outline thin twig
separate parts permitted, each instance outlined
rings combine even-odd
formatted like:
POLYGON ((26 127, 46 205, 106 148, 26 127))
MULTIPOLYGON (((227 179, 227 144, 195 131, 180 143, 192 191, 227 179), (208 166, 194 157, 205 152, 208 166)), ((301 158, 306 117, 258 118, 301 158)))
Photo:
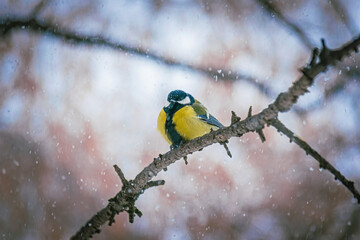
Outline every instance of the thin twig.
POLYGON ((158 180, 154 181, 149 181, 145 186, 143 189, 144 190, 148 189, 148 188, 157 186, 164 185, 165 183, 165 181, 163 180, 158 180))
POLYGON ((262 7, 263 5, 264 10, 269 13, 269 15, 273 17, 273 16, 277 17, 280 22, 284 24, 284 25, 298 36, 307 48, 312 49, 314 45, 313 45, 311 41, 306 35, 303 30, 294 23, 287 19, 276 6, 269 1, 265 0, 256 0, 262 7))
POLYGON ((226 149, 227 154, 231 159, 232 157, 232 155, 227 145, 228 141, 220 143, 223 147, 224 145, 225 151, 226 149))
POLYGON ((358 28, 351 17, 348 13, 346 7, 342 4, 340 0, 331 0, 333 1, 329 1, 330 5, 332 6, 335 11, 339 16, 341 20, 347 28, 351 35, 355 35, 358 31, 358 28))
POLYGON ((279 131, 286 135, 290 140, 290 141, 295 143, 301 148, 306 152, 304 153, 311 155, 315 160, 319 162, 319 167, 325 169, 329 171, 335 176, 335 180, 340 180, 344 186, 348 188, 352 193, 355 198, 357 199, 359 204, 360 204, 360 195, 356 188, 354 186, 354 182, 347 180, 345 176, 342 175, 340 171, 339 171, 330 163, 324 158, 315 150, 307 143, 305 141, 298 137, 289 129, 281 122, 277 119, 273 119, 269 121, 270 126, 271 125, 279 131))
POLYGON ((36 18, 41 12, 42 11, 44 10, 49 2, 49 0, 43 0, 41 1, 35 5, 35 6, 30 14, 31 19, 32 18, 36 18))

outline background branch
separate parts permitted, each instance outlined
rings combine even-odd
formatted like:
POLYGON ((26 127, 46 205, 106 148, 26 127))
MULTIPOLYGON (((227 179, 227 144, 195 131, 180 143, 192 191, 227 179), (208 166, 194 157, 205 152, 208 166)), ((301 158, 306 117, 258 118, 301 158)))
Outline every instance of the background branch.
MULTIPOLYGON (((255 87, 263 94, 269 98, 273 98, 276 95, 271 86, 253 77, 234 70, 224 69, 220 69, 216 67, 199 67, 177 61, 157 54, 141 47, 134 47, 112 41, 100 35, 98 36, 92 36, 75 33, 68 31, 49 22, 44 22, 36 19, 35 15, 39 13, 42 9, 46 7, 47 2, 44 1, 39 3, 33 12, 30 18, 20 19, 22 18, 10 18, 8 19, 0 18, 0 38, 5 38, 10 33, 15 30, 23 30, 32 31, 36 33, 43 33, 60 39, 70 44, 80 44, 92 46, 102 46, 136 55, 172 67, 182 68, 189 71, 200 74, 213 79, 227 81, 244 81, 255 87)), ((295 106, 294 110, 296 114, 301 115, 307 112, 308 110, 295 106)))
POLYGON ((294 23, 287 19, 276 6, 269 1, 267 0, 256 0, 271 17, 275 16, 280 22, 284 24, 284 26, 288 28, 291 32, 293 32, 300 38, 302 42, 307 48, 311 49, 314 46, 303 30, 294 23))
MULTIPOLYGON (((15 30, 25 30, 49 35, 60 39, 70 44, 80 44, 92 46, 101 46, 125 52, 149 59, 170 67, 175 67, 184 69, 216 80, 229 81, 233 82, 238 81, 244 81, 255 87, 263 94, 269 98, 277 96, 271 86, 253 77, 234 70, 226 69, 220 69, 217 67, 199 67, 177 61, 173 59, 162 56, 141 47, 134 47, 121 43, 115 42, 100 35, 96 36, 83 35, 78 33, 74 33, 58 26, 50 22, 41 21, 35 18, 38 13, 46 7, 47 1, 41 1, 35 8, 29 18, 0 18, 0 37, 4 38, 10 33, 15 30)), ((306 39, 306 35, 295 25, 293 25, 270 3, 265 0, 256 0, 260 3, 268 7, 264 8, 271 14, 276 13, 279 18, 284 21, 287 25, 294 29, 299 29, 297 32, 299 33, 302 39, 306 39)), ((295 106, 294 111, 300 116, 308 111, 296 106, 295 106)), ((311 44, 305 40, 306 45, 311 44)))
POLYGON ((197 73, 216 80, 232 81, 244 81, 254 86, 267 97, 273 97, 275 94, 271 87, 253 77, 241 73, 237 71, 226 69, 219 69, 215 67, 206 67, 208 68, 198 67, 177 61, 173 59, 162 56, 141 47, 135 47, 113 41, 106 38, 100 35, 91 36, 83 34, 71 32, 52 23, 38 20, 34 18, 27 18, 23 19, 19 18, 0 18, 0 38, 4 38, 11 32, 15 30, 23 30, 25 29, 37 33, 43 33, 60 39, 71 44, 77 44, 91 46, 101 46, 110 48, 116 50, 125 52, 149 59, 167 66, 182 68, 189 71, 197 73))
POLYGON ((35 5, 37 6, 35 6, 30 14, 30 18, 31 18, 35 19, 41 12, 42 11, 44 10, 49 2, 49 0, 41 0, 40 2, 35 5))
POLYGON ((354 35, 358 33, 358 29, 353 20, 349 15, 347 12, 346 8, 343 5, 340 0, 333 0, 330 2, 333 8, 338 15, 349 31, 352 35, 354 35))

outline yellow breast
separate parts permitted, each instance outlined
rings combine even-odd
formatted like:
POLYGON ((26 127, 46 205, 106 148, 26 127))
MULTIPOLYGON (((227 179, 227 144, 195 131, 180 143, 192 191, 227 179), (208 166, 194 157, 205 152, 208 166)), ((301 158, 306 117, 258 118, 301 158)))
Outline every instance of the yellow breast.
POLYGON ((168 137, 166 133, 165 126, 166 121, 166 117, 167 117, 165 112, 164 109, 162 109, 159 114, 157 122, 157 128, 158 130, 165 139, 171 146, 172 144, 172 143, 170 139, 168 137))
POLYGON ((208 124, 197 117, 197 115, 194 110, 191 106, 185 106, 179 110, 175 113, 172 120, 175 125, 175 130, 186 140, 191 140, 198 137, 202 136, 210 132, 211 129, 216 130, 218 129, 218 127, 208 124))

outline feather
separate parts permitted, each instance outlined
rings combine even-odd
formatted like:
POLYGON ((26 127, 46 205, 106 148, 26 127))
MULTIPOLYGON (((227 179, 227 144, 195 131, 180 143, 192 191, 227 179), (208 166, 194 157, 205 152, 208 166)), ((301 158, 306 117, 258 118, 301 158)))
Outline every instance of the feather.
POLYGON ((205 122, 211 125, 215 126, 219 128, 223 127, 223 126, 215 117, 208 113, 208 112, 205 106, 202 105, 199 101, 195 100, 195 102, 192 106, 199 119, 200 119, 205 122))

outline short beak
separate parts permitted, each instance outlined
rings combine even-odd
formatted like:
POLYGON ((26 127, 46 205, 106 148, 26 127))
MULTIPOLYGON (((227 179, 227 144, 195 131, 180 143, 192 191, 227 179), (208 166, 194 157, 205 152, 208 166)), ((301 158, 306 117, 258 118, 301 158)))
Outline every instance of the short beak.
POLYGON ((175 102, 176 101, 171 100, 169 106, 168 104, 168 108, 172 108, 174 106, 175 102))
POLYGON ((175 101, 171 100, 168 106, 167 106, 163 109, 169 110, 173 108, 175 103, 175 101))

